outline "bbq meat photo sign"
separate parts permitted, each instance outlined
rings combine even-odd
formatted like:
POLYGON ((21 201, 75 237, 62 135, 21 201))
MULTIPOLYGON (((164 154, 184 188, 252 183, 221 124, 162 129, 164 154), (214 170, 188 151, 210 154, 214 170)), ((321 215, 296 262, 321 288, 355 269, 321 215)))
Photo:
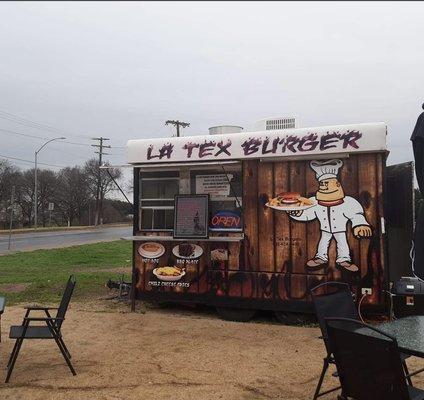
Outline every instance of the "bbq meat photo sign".
POLYGON ((386 126, 383 122, 366 124, 346 125, 326 127, 279 130, 271 131, 248 132, 220 135, 211 135, 150 139, 129 140, 127 144, 127 159, 130 164, 143 163, 151 163, 224 160, 254 158, 263 158, 300 155, 311 156, 329 153, 342 153, 382 151, 386 148, 386 126))

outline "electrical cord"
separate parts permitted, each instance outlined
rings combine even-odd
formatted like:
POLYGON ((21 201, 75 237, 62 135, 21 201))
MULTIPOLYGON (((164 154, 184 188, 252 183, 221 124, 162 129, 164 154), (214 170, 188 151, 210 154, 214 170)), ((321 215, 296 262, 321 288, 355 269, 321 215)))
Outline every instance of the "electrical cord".
POLYGON ((389 291, 385 290, 382 291, 388 294, 390 300, 389 315, 389 321, 397 320, 394 314, 394 307, 393 298, 395 295, 389 291))
POLYGON ((363 301, 368 295, 368 293, 364 293, 361 298, 358 304, 358 314, 361 321, 361 322, 365 324, 366 323, 363 318, 362 315, 361 310, 361 306, 363 301))

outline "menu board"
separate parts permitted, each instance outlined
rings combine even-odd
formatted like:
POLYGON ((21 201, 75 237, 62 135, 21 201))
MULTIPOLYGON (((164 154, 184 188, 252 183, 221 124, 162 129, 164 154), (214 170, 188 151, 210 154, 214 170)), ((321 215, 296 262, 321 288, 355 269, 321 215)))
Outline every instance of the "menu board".
POLYGON ((208 194, 212 196, 221 196, 228 197, 230 194, 230 182, 233 178, 233 174, 215 174, 211 175, 196 175, 196 194, 208 194))
POLYGON ((174 238, 208 238, 208 211, 209 195, 175 195, 174 228, 174 238))

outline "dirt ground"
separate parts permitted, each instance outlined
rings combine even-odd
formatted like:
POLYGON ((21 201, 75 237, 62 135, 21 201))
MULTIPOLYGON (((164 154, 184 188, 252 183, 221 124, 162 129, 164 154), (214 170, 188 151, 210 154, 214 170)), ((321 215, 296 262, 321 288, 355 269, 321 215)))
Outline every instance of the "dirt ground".
MULTIPOLYGON (((25 341, 9 384, 0 383, 0 398, 25 400, 48 399, 206 399, 244 400, 271 399, 311 399, 320 371, 324 354, 318 328, 287 326, 275 323, 266 316, 249 323, 241 323, 222 321, 211 310, 198 310, 181 307, 165 308, 147 308, 145 313, 130 313, 125 305, 112 306, 111 302, 106 300, 89 303, 73 303, 62 329, 64 338, 72 354, 74 366, 78 375, 72 377, 54 341, 25 341)), ((8 338, 9 325, 21 323, 23 312, 22 307, 7 307, 2 319, 2 342, 0 346, 0 380, 4 379, 6 362, 13 344, 8 338)), ((408 363, 412 370, 424 364, 423 360, 411 359, 408 363)), ((422 378, 414 378, 418 386, 424 387, 424 373, 422 378)), ((336 382, 334 377, 326 380, 332 387, 336 382)), ((329 395, 322 399, 335 399, 337 395, 329 395)))

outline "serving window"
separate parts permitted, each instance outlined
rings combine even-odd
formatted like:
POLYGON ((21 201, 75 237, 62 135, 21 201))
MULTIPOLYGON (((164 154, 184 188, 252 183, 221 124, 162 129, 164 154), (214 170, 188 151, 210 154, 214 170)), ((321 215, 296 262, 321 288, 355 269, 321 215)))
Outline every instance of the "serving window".
POLYGON ((190 167, 186 166, 170 171, 140 171, 140 231, 173 231, 174 225, 174 196, 180 194, 209 195, 209 217, 210 223, 209 227, 211 231, 241 231, 242 181, 242 173, 241 164, 227 166, 202 166, 190 167))

